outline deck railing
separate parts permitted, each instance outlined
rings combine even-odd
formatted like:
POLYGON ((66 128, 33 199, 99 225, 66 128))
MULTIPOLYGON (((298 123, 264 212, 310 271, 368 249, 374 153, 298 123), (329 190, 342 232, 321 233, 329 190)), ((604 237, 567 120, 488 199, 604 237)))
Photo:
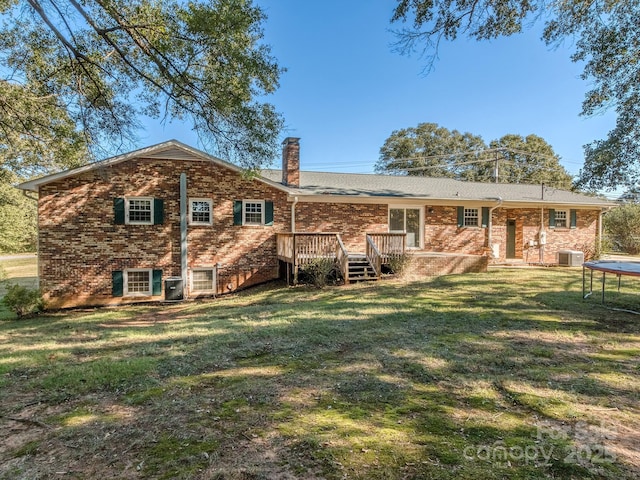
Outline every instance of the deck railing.
POLYGON ((348 252, 339 234, 336 234, 337 240, 336 259, 341 273, 345 283, 349 283, 349 263, 348 252))
POLYGON ((294 253, 294 233, 277 233, 277 255, 278 259, 293 263, 294 253))
MULTIPOLYGON (((329 233, 325 232, 301 233, 277 233, 277 255, 278 259, 291 264, 295 283, 297 282, 298 274, 300 268, 320 258, 330 259, 335 261, 344 279, 348 283, 349 271, 349 254, 339 234, 334 232, 329 233)), ((372 233, 366 235, 366 257, 374 270, 377 277, 380 278, 382 271, 382 265, 389 264, 393 258, 399 257, 406 252, 406 233, 372 233)))
POLYGON ((377 248, 380 258, 381 263, 384 264, 388 263, 392 258, 402 256, 406 250, 406 233, 370 233, 366 234, 367 240, 367 250, 369 247, 369 240, 377 248))
POLYGON ((311 262, 318 258, 336 258, 336 250, 338 246, 337 233, 299 233, 277 233, 277 253, 278 259, 300 266, 311 262))
POLYGON ((372 237, 370 235, 366 235, 366 256, 368 261, 374 270, 375 275, 379 278, 381 277, 381 269, 382 261, 380 252, 374 242, 372 237))

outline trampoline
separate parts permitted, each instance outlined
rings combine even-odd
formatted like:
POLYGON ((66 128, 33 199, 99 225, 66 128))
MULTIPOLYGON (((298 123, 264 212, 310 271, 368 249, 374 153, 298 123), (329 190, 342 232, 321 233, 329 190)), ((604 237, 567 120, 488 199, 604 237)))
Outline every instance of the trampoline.
MULTIPOLYGON (((615 274, 618 279, 618 291, 620 291, 621 279, 622 275, 640 277, 640 262, 615 261, 607 260, 602 261, 592 261, 583 263, 583 300, 592 295, 593 291, 593 271, 600 271, 602 274, 602 292, 601 303, 605 304, 605 297, 606 275, 608 273, 615 274), (589 292, 586 291, 586 271, 590 270, 589 292)), ((640 313, 635 311, 632 313, 640 313)))

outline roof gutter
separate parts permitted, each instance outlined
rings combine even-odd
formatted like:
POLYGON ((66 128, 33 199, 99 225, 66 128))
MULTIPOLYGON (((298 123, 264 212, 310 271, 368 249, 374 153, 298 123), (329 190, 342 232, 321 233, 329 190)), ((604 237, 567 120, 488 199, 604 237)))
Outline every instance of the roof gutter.
MULTIPOLYGON (((294 197, 298 197, 300 203, 321 203, 380 204, 399 204, 414 205, 418 203, 422 203, 434 206, 446 206, 457 205, 462 202, 466 205, 479 207, 485 205, 488 199, 497 201, 497 197, 471 198, 456 197, 452 198, 439 198, 424 196, 365 195, 316 194, 297 190, 288 194, 287 201, 294 201, 294 197)), ((559 207, 582 209, 598 209, 616 205, 603 203, 589 203, 554 201, 507 200, 503 200, 503 206, 510 208, 524 208, 559 207)))

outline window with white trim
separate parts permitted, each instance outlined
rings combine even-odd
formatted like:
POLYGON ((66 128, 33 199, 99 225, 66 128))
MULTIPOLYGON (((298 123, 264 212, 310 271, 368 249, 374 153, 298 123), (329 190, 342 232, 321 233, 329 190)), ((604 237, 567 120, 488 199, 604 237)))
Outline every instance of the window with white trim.
POLYGON ((389 233, 406 233, 406 246, 409 248, 421 248, 422 242, 422 233, 424 229, 423 207, 413 207, 389 206, 389 233))
POLYGON ((216 277, 215 268, 199 268, 191 270, 191 291, 195 293, 208 293, 215 292, 216 288, 216 277))
POLYGON ((263 225, 265 222, 265 204, 264 200, 243 200, 242 216, 242 221, 243 225, 263 225))
POLYGON ((127 269, 129 270, 124 270, 123 274, 124 296, 150 296, 152 293, 152 269, 127 269))
POLYGON ((464 208, 463 226, 468 227, 475 227, 479 226, 479 208, 464 208))
POLYGON ((564 210, 555 210, 555 227, 558 228, 566 228, 569 226, 568 221, 569 216, 568 215, 568 211, 564 210))
POLYGON ((189 205, 189 218, 192 225, 212 225, 212 199, 195 198, 190 200, 189 205))
POLYGON ((153 224, 154 214, 153 210, 154 204, 153 198, 143 197, 129 197, 125 199, 125 204, 126 224, 146 224, 150 225, 153 224))

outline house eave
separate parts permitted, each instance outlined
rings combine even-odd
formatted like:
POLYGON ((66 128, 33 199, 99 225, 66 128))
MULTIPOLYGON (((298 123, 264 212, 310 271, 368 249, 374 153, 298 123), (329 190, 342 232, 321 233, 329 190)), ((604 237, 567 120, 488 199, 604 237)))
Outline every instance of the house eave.
MULTIPOLYGON (((38 192, 41 186, 60 180, 96 170, 110 167, 129 160, 137 158, 147 158, 152 157, 158 159, 174 160, 178 157, 171 155, 164 156, 163 152, 173 148, 180 149, 193 157, 183 161, 199 161, 210 162, 222 167, 229 169, 239 174, 245 172, 242 168, 199 150, 176 140, 171 140, 151 146, 147 147, 124 154, 116 156, 68 170, 44 176, 16 185, 17 188, 27 191, 38 192)), ((292 189, 286 186, 258 175, 255 179, 287 193, 291 193, 292 189)))
MULTIPOLYGON (((440 198, 425 196, 368 195, 313 194, 297 191, 288 196, 288 201, 293 201, 297 198, 298 202, 311 203, 336 203, 343 204, 347 203, 360 204, 421 204, 432 206, 453 206, 458 205, 481 206, 493 206, 497 199, 492 197, 482 198, 466 198, 462 197, 440 198)), ((561 206, 579 209, 606 209, 616 206, 613 202, 591 203, 544 200, 511 200, 505 199, 499 208, 551 208, 561 206)))

